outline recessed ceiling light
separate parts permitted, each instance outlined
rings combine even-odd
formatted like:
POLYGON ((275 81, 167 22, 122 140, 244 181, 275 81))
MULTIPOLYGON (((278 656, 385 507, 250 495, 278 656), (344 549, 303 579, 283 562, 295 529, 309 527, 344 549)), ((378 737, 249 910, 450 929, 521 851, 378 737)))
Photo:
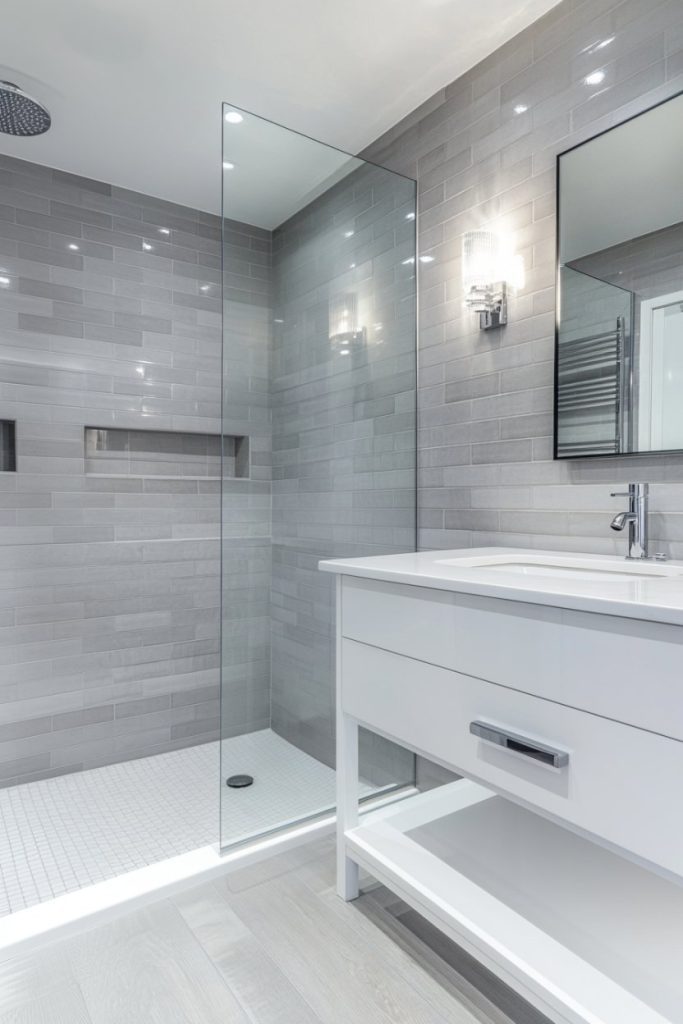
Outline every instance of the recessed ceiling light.
POLYGON ((407 214, 406 213, 405 219, 410 220, 415 220, 416 216, 415 212, 411 212, 407 214))
POLYGON ((210 288, 210 284, 204 284, 200 286, 200 290, 203 292, 208 292, 210 288))
POLYGON ((223 162, 222 166, 224 170, 230 170, 234 169, 235 165, 232 163, 228 161, 223 161, 223 162))
POLYGON ((528 111, 528 105, 521 103, 514 106, 513 110, 516 115, 520 115, 528 111))
POLYGON ((141 376, 144 376, 145 372, 145 370, 143 366, 137 366, 136 369, 137 374, 141 376))
POLYGON ((79 246, 78 245, 74 243, 70 243, 69 245, 68 243, 68 248, 73 251, 77 251, 79 250, 79 246))
POLYGON ((0 276, 0 286, 6 287, 7 286, 11 283, 11 279, 9 277, 2 275, 4 276, 0 276))
POLYGON ((274 323, 282 324, 284 323, 284 319, 276 318, 274 319, 274 323))
POLYGON ((350 350, 348 349, 342 349, 339 354, 342 355, 346 355, 350 354, 350 350))
POLYGON ((349 238, 353 236, 355 234, 354 230, 348 230, 344 232, 344 236, 345 238, 349 238))
POLYGON ((586 85, 591 86, 601 84, 604 80, 606 76, 604 71, 598 70, 586 76, 584 80, 586 85))
POLYGON ((402 265, 411 265, 415 263, 415 259, 413 256, 402 261, 402 265))
POLYGON ((148 251, 152 251, 153 247, 150 243, 146 242, 143 241, 142 246, 143 250, 148 251))
POLYGON ((159 233, 160 233, 167 236, 170 235, 170 229, 161 227, 163 228, 159 228, 159 233))
POLYGON ((435 261, 435 257, 430 255, 421 255, 419 258, 420 262, 427 263, 435 261))
POLYGON ((244 120, 243 115, 236 111, 232 110, 225 113, 225 121, 231 124, 239 124, 244 120))

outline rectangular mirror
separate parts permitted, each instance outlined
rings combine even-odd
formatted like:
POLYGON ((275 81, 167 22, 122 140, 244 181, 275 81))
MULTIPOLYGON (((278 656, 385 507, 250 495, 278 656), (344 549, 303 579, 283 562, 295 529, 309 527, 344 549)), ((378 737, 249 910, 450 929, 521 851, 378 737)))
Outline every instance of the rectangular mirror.
POLYGON ((558 156, 558 288, 555 399, 555 458, 575 458, 683 450, 683 93, 558 156))

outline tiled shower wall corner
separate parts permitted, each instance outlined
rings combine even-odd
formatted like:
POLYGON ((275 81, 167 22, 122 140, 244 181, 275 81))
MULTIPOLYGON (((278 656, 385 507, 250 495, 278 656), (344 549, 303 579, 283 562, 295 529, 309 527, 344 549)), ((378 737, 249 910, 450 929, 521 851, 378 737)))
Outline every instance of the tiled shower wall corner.
POLYGON ((683 90, 683 4, 676 0, 565 0, 540 20, 435 96, 374 144, 364 155, 419 179, 419 251, 434 256, 434 262, 420 265, 419 542, 424 549, 494 544, 611 552, 622 551, 624 541, 610 533, 609 522, 621 500, 608 497, 614 485, 641 478, 652 482, 653 533, 658 549, 683 558, 683 457, 665 456, 598 461, 552 462, 553 341, 555 296, 555 154, 683 90), (513 232, 526 266, 526 284, 511 304, 508 327, 498 332, 480 333, 475 316, 463 310, 460 257, 462 232, 490 224, 513 232), (607 75, 600 87, 587 87, 584 77, 600 67, 607 75), (613 39, 597 52, 595 45, 613 39))
MULTIPOLYGON (((275 325, 272 386, 274 451, 273 456, 272 725, 276 731, 326 764, 334 763, 334 580, 316 569, 319 558, 382 554, 415 548, 415 313, 414 250, 414 182, 366 164, 276 230, 273 239, 273 293, 275 325), (335 346, 330 343, 330 313, 341 296, 356 311, 367 333, 363 343, 335 346)), ((361 771, 377 783, 413 779, 412 755, 365 733, 361 748, 361 771)))
MULTIPOLYGON (((16 421, 17 472, 0 473, 0 782, 6 784, 170 749, 218 737, 219 487, 206 457, 196 477, 188 476, 186 464, 165 475, 150 465, 109 474, 85 462, 84 427, 218 435, 220 429, 221 306, 220 218, 4 156, 0 158, 0 417, 16 421)), ((256 506, 263 533, 269 531, 268 477, 231 481, 227 508, 233 545, 253 533, 256 506)), ((233 239, 232 281, 251 280, 250 302, 266 307, 268 254, 259 233, 243 229, 233 239)), ((264 358, 249 351, 262 340, 251 337, 235 352, 231 369, 241 388, 230 426, 235 435, 254 434, 255 457, 267 446, 250 399, 250 366, 264 358)), ((234 704, 234 731, 246 731, 262 719, 246 701, 234 704)), ((265 574, 255 575, 242 584, 261 592, 252 598, 261 610, 269 592, 265 574)), ((262 407, 262 387, 255 386, 254 406, 262 407)))

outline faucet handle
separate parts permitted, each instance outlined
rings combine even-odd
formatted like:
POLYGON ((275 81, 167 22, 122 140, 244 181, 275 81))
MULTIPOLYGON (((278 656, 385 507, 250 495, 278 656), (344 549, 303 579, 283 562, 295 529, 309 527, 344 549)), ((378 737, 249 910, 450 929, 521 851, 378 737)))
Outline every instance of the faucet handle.
POLYGON ((628 483, 628 490, 624 492, 610 492, 612 497, 627 497, 631 498, 646 497, 649 491, 649 484, 644 482, 628 483))

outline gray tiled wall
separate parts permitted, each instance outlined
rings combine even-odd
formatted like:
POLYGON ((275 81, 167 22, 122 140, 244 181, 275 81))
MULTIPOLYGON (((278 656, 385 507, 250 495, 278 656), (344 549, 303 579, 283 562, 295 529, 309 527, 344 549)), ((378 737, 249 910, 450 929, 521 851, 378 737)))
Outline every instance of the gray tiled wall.
MULTIPOLYGON (((316 570, 319 558, 376 554, 415 549, 415 353, 414 182, 371 166, 361 167, 274 232, 273 244, 274 334, 272 391, 274 452, 273 456, 272 723, 275 730, 325 763, 334 763, 334 580, 316 570), (330 341, 334 315, 343 295, 357 307, 358 325, 366 330, 363 339, 345 344, 330 341)), ((363 740, 362 770, 377 782, 412 778, 412 756, 366 735, 363 740)))
POLYGON ((570 463, 552 461, 552 404, 554 308, 555 154, 683 89, 683 5, 677 0, 565 0, 543 18, 435 96, 363 154, 419 179, 419 249, 435 261, 420 267, 419 519, 421 547, 441 548, 493 544, 616 552, 624 542, 609 531, 609 522, 621 499, 609 499, 614 485, 637 479, 651 480, 656 548, 683 558, 683 457, 667 456, 570 463), (499 332, 479 333, 474 317, 462 309, 460 250, 463 231, 493 223, 514 232, 526 265, 526 285, 511 304, 509 327, 499 332), (601 86, 589 88, 583 79, 599 67, 607 74, 601 86))
MULTIPOLYGON (((0 278, 0 397, 0 418, 17 420, 18 473, 0 473, 0 680, 0 777, 15 781, 196 742, 217 736, 218 482, 205 479, 95 478, 84 473, 84 426, 216 433, 220 415, 220 227, 218 218, 0 156, 0 278)), ((639 477, 652 481, 656 547, 683 558, 683 458, 669 457, 559 464, 551 460, 552 352, 554 313, 554 159, 558 152, 683 88, 683 5, 677 0, 565 0, 556 9, 437 95, 371 147, 368 156, 419 180, 419 249, 435 260, 420 265, 419 538, 422 548, 504 544, 614 551, 621 545, 608 531, 613 485, 639 477), (513 231, 526 265, 527 284, 512 301, 508 328, 484 335, 462 307, 460 247, 463 231, 490 223, 513 231), (583 78, 598 66, 607 72, 601 88, 588 89, 583 78)), ((400 262, 383 265, 392 244, 401 252, 401 231, 389 240, 395 197, 376 204, 339 191, 329 210, 313 203, 301 224, 286 224, 280 236, 282 328, 273 339, 273 373, 268 364, 272 310, 267 234, 235 224, 226 239, 225 284, 231 345, 225 371, 228 434, 251 437, 250 477, 226 484, 226 582, 235 592, 226 603, 230 732, 269 724, 270 404, 274 419, 273 725, 323 760, 331 752, 331 595, 313 566, 324 555, 409 548, 409 338, 402 325, 400 262), (377 305, 367 323, 391 324, 392 352, 342 368, 330 355, 325 316, 332 283, 362 291, 370 256, 374 262, 377 305), (309 244, 325 252, 324 237, 353 217, 357 233, 336 251, 349 265, 318 262, 314 288, 299 287, 309 244)))
MULTIPOLYGON (((17 473, 0 473, 0 782, 5 784, 160 751, 218 737, 219 483, 208 457, 195 477, 181 463, 166 474, 129 465, 112 476, 84 461, 85 426, 212 435, 220 433, 220 262, 220 218, 0 155, 0 418, 16 420, 17 473)), ((267 498, 249 495, 250 482, 233 481, 234 498, 225 503, 233 543, 253 529, 253 506, 267 498)), ((231 274, 248 273, 262 261, 260 233, 246 230, 235 241, 231 274)), ((235 435, 248 435, 255 398, 243 387, 230 422, 235 435)), ((235 710, 234 729, 251 727, 251 707, 235 710)), ((232 368, 235 382, 247 356, 243 349, 232 368)), ((256 461, 263 445, 255 438, 256 461)), ((268 588, 261 580, 261 602, 268 588)))

